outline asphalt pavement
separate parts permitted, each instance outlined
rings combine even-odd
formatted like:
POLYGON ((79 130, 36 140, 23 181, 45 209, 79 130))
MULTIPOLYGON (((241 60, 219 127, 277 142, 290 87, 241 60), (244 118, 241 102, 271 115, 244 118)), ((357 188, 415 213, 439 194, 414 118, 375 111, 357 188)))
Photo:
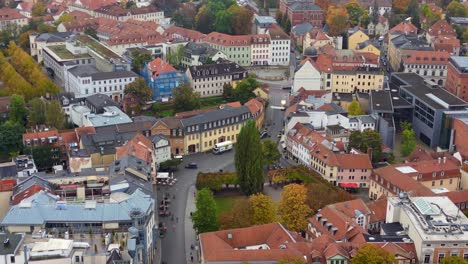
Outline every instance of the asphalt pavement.
POLYGON ((199 171, 208 172, 210 171, 215 172, 221 169, 226 170, 234 170, 234 150, 220 155, 215 155, 211 153, 201 153, 184 156, 184 162, 178 166, 178 170, 174 172, 174 177, 178 180, 176 184, 170 187, 166 186, 158 186, 157 191, 158 200, 159 202, 166 193, 171 199, 170 210, 172 216, 160 217, 159 221, 164 223, 167 227, 167 231, 164 238, 161 239, 162 248, 161 257, 162 263, 171 264, 176 264, 191 263, 190 252, 194 257, 194 263, 197 263, 197 256, 196 251, 191 250, 190 245, 198 246, 190 217, 190 212, 194 210, 194 196, 196 177, 199 171), (192 162, 198 163, 198 169, 185 169, 184 165, 192 162))

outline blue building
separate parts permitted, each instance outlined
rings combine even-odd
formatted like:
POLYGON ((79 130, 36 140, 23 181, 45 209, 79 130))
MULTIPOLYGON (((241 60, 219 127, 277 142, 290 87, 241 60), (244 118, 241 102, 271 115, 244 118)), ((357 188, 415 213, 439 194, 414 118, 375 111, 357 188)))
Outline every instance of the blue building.
POLYGON ((172 65, 165 61, 160 58, 156 58, 156 59, 148 63, 146 63, 141 73, 141 74, 145 79, 148 85, 152 88, 153 92, 153 100, 158 100, 167 99, 172 97, 172 90, 186 82, 186 74, 175 69, 172 65))

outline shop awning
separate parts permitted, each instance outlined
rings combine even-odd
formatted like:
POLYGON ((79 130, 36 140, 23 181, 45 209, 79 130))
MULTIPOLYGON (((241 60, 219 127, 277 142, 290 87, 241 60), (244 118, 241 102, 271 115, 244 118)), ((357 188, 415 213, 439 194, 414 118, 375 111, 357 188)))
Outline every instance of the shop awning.
POLYGON ((357 188, 360 186, 356 183, 340 183, 340 186, 346 188, 357 188))

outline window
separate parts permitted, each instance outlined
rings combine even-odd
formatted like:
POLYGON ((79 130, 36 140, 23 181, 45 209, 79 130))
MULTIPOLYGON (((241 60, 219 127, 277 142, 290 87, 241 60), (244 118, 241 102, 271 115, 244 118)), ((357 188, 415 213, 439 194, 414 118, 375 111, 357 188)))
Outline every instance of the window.
POLYGON ((15 263, 15 256, 10 256, 10 261, 11 263, 15 263))
POLYGON ((432 256, 428 255, 425 255, 424 258, 424 263, 430 263, 430 257, 432 256))
POLYGON ((445 256, 445 254, 443 253, 439 253, 438 258, 438 263, 442 262, 441 261, 445 256))

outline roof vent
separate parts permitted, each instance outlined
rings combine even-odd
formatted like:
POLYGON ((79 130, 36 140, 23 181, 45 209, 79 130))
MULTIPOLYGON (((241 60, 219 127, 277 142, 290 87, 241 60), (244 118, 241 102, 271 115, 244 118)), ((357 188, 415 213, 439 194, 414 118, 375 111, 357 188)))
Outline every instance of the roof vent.
POLYGON ((228 233, 227 236, 228 239, 232 239, 233 237, 234 236, 230 233, 228 233))
POLYGON ((285 249, 288 247, 284 244, 282 244, 278 247, 281 249, 285 249))

